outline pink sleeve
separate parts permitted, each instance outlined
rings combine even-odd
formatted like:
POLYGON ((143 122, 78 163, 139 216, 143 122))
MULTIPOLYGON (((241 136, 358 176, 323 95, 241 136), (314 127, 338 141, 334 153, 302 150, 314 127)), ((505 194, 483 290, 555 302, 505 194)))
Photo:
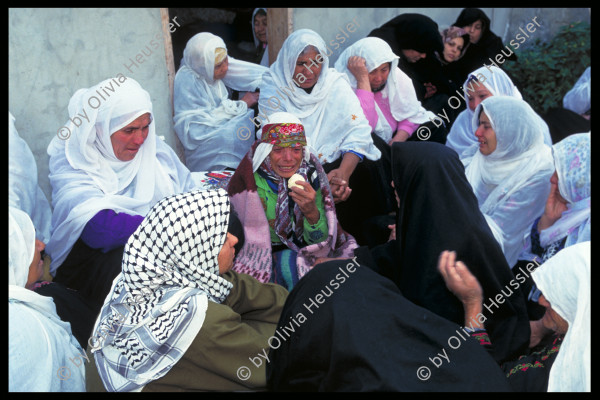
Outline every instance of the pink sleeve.
POLYGON ((378 116, 375 107, 374 93, 364 90, 360 89, 356 89, 355 92, 359 100, 364 113, 373 131, 374 130, 378 121, 378 116))
POLYGON ((397 130, 402 130, 406 131, 409 135, 412 135, 416 129, 421 125, 410 122, 407 118, 406 120, 401 121, 398 123, 397 130))

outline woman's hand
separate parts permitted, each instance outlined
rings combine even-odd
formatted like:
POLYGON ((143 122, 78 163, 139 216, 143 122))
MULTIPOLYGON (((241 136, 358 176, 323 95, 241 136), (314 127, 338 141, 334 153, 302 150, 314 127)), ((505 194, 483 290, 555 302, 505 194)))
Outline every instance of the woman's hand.
POLYGON ((405 142, 410 136, 407 132, 401 129, 396 132, 396 133, 393 137, 387 144, 391 146, 394 142, 405 142))
POLYGON ((348 59, 348 63, 347 65, 348 69, 354 76, 357 81, 357 88, 362 90, 371 91, 369 79, 369 75, 368 71, 366 67, 366 63, 364 58, 357 56, 353 56, 348 59))
POLYGON ((352 189, 348 185, 348 178, 344 176, 342 171, 338 168, 331 171, 327 174, 330 185, 333 198, 335 203, 347 200, 351 193, 352 189))
POLYGON ((551 190, 546 203, 544 213, 540 219, 537 228, 539 232, 553 225, 561 216, 563 212, 567 210, 567 201, 561 196, 558 188, 558 184, 551 181, 551 190))
POLYGON ((546 328, 543 324, 542 319, 535 321, 530 321, 530 328, 531 332, 530 339, 529 348, 532 348, 539 344, 542 339, 547 335, 554 332, 550 329, 546 328))
POLYGON ((437 91, 437 88, 433 84, 428 82, 424 84, 426 91, 425 95, 424 96, 425 99, 432 97, 437 91))
POLYGON ((388 241, 391 241, 396 239, 396 224, 394 224, 386 226, 391 230, 390 235, 388 241))
POLYGON ((295 184, 303 186, 301 187, 291 187, 289 195, 298 205, 303 214, 310 224, 313 225, 318 222, 320 215, 316 205, 316 192, 308 182, 304 181, 299 181, 295 184))
POLYGON ((246 93, 241 100, 242 101, 243 101, 247 104, 248 108, 252 107, 258 103, 259 99, 259 92, 246 92, 246 93))
POLYGON ((465 312, 465 323, 475 317, 482 311, 483 295, 483 291, 476 277, 472 274, 464 263, 460 261, 456 261, 456 252, 444 250, 440 255, 438 262, 438 269, 444 279, 447 287, 463 304, 465 312))

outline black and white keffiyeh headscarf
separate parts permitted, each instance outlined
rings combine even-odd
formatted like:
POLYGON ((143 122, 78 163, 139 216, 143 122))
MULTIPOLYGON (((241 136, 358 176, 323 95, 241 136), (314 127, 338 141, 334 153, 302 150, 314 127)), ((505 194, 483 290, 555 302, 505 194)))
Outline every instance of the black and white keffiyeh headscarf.
POLYGON ((230 210, 230 203, 226 192, 220 189, 212 191, 194 191, 166 197, 154 206, 128 241, 125 247, 121 274, 116 278, 98 319, 92 336, 88 342, 95 357, 97 367, 105 387, 110 391, 139 391, 148 383, 165 375, 183 355, 199 332, 205 318, 208 301, 220 303, 228 296, 232 284, 219 275, 218 255, 226 239, 230 210))

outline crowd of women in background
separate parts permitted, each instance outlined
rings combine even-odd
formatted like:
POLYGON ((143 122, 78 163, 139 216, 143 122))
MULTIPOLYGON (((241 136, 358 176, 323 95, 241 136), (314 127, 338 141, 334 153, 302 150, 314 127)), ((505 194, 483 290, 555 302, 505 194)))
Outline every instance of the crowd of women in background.
MULTIPOLYGON (((401 14, 344 49, 332 66, 324 39, 311 29, 297 29, 286 38, 275 60, 269 64, 266 9, 256 9, 251 17, 256 57, 248 62, 230 57, 222 38, 204 31, 189 39, 174 84, 174 128, 184 148, 185 162, 157 135, 151 96, 133 79, 125 76, 118 91, 79 124, 66 123, 72 134, 68 140, 54 138, 48 147, 52 208, 39 189, 36 172, 22 166, 35 163, 26 143, 18 136, 10 113, 9 250, 9 390, 14 391, 85 391, 93 379, 108 391, 274 390, 407 391, 590 391, 590 267, 591 211, 590 132, 561 132, 559 138, 523 98, 513 80, 499 67, 482 65, 506 47, 490 29, 490 19, 479 9, 464 9, 451 27, 441 30, 433 19, 421 14, 401 14), (226 190, 201 189, 195 172, 234 170, 226 190), (68 380, 57 373, 75 356, 93 357, 92 366, 73 368, 68 380), (449 344, 454 350, 443 367, 430 360, 449 344), (463 91, 466 102, 457 109, 445 107, 456 92, 463 91), (449 343, 460 328, 467 335, 459 349, 449 343), (429 359, 436 368, 429 378, 420 375, 429 359), (442 112, 446 118, 441 125, 432 122, 442 112), (261 126, 254 126, 257 115, 265 116, 261 126), (52 261, 45 272, 45 253, 52 261)), ((565 99, 565 107, 589 118, 589 68, 565 99)), ((76 115, 101 83, 75 92, 68 105, 69 116, 76 115)))

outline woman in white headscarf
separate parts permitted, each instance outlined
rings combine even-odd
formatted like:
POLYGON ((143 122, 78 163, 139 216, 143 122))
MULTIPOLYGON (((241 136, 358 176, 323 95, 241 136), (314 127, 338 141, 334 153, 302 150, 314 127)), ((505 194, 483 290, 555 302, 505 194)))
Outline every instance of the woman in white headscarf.
POLYGON ((550 191, 550 177, 554 171, 551 149, 543 142, 543 127, 541 120, 529 105, 522 100, 504 96, 494 96, 482 101, 475 110, 472 122, 472 128, 479 143, 479 148, 469 160, 461 160, 466 164, 465 173, 477 199, 482 213, 485 217, 496 239, 500 243, 509 266, 513 267, 523 248, 523 241, 533 222, 543 211, 546 200, 550 191))
MULTIPOLYGON (((538 302, 544 309, 544 314, 540 319, 530 321, 532 328, 530 350, 517 358, 503 362, 501 366, 510 385, 514 391, 525 392, 582 392, 591 390, 591 286, 590 263, 591 241, 584 241, 562 250, 549 260, 534 270, 528 267, 533 279, 543 292, 538 302)), ((490 341, 486 331, 486 320, 478 318, 485 304, 490 302, 484 299, 479 281, 470 271, 468 266, 462 261, 457 261, 455 252, 443 251, 439 258, 438 269, 448 287, 461 301, 465 310, 465 326, 471 335, 479 340, 481 345, 493 353, 494 340, 490 341)), ((510 294, 514 288, 518 289, 526 274, 522 269, 506 287, 510 294)))
POLYGON ((13 115, 9 111, 9 204, 26 212, 30 217, 36 227, 36 233, 43 242, 47 242, 50 238, 50 232, 52 215, 52 211, 49 203, 38 183, 37 166, 34 156, 26 141, 19 136, 14 123, 15 119, 13 115))
POLYGON ((264 124, 268 124, 270 115, 279 111, 287 112, 299 118, 305 128, 308 147, 318 158, 328 176, 340 222, 344 228, 361 242, 357 235, 361 234, 361 223, 368 217, 387 213, 388 199, 379 189, 388 183, 381 178, 376 162, 381 159, 381 152, 375 145, 371 136, 372 130, 346 75, 329 66, 329 58, 331 54, 322 38, 313 30, 301 29, 292 33, 284 42, 276 60, 264 76, 260 87, 259 114, 257 118, 264 124))
POLYGON ((61 320, 57 314, 55 305, 52 299, 38 294, 28 288, 43 275, 43 263, 40 252, 44 249, 43 242, 36 240, 35 229, 31 220, 25 212, 9 206, 9 363, 9 391, 46 392, 85 391, 85 371, 82 359, 83 350, 72 333, 70 324, 61 320), (77 360, 77 364, 69 359, 77 360))
POLYGON ((254 44, 256 48, 256 53, 257 57, 256 62, 262 66, 269 67, 269 57, 267 33, 267 8, 255 8, 253 12, 251 21, 254 44))
MULTIPOLYGON (((534 221, 531 227, 530 235, 526 237, 524 253, 520 255, 520 259, 531 260, 536 255, 544 263, 562 249, 591 239, 591 134, 589 132, 572 135, 555 144, 552 149, 555 167, 555 171, 550 180, 551 190, 547 200, 543 214, 534 221)), ((537 302, 540 292, 534 287, 529 296, 530 300, 537 302)))
POLYGON ((548 387, 548 392, 574 392, 591 391, 591 272, 590 268, 591 242, 585 241, 562 250, 532 273, 533 279, 543 294, 540 298, 540 303, 546 307, 546 313, 542 321, 545 328, 566 333, 558 355, 550 371, 548 387))
POLYGON ((226 192, 221 189, 212 191, 197 190, 167 197, 155 205, 127 243, 124 254, 122 272, 114 282, 89 341, 101 379, 108 391, 190 391, 205 390, 235 391, 253 389, 265 389, 268 340, 274 333, 287 293, 281 286, 260 283, 250 276, 231 271, 238 241, 243 241, 243 230, 231 206, 226 192))
POLYGON ((387 143, 394 141, 404 141, 413 134, 420 125, 429 122, 435 118, 434 114, 424 109, 417 98, 412 81, 407 75, 398 68, 398 56, 393 53, 389 45, 382 39, 375 37, 369 37, 360 40, 344 50, 336 62, 335 67, 338 71, 346 74, 361 103, 364 112, 374 132, 387 143), (355 74, 356 68, 354 63, 359 63, 359 67, 362 73, 355 74))
POLYGON ((50 271, 55 281, 77 290, 99 309, 114 279, 119 272, 123 246, 151 207, 163 197, 192 189, 195 184, 188 169, 180 162, 175 152, 156 135, 150 95, 135 80, 120 75, 112 80, 106 80, 91 88, 78 90, 71 99, 69 105, 69 120, 66 125, 72 134, 65 140, 55 137, 48 147, 50 178, 53 192, 53 205, 52 236, 46 248, 52 260, 50 271))
MULTIPOLYGON (((522 100, 522 95, 507 74, 501 69, 494 66, 484 66, 470 73, 462 88, 464 93, 464 98, 467 103, 467 109, 461 112, 452 126, 447 138, 446 145, 456 151, 461 158, 472 156, 476 149, 473 145, 478 144, 472 126, 473 113, 476 107, 486 98, 493 96, 507 96, 522 100)), ((543 135, 544 141, 548 146, 552 146, 552 141, 549 129, 546 123, 536 114, 540 121, 543 131, 543 135)))
POLYGON ((185 149, 186 166, 192 171, 222 170, 227 168, 235 169, 254 141, 253 108, 259 99, 256 90, 260 83, 262 74, 268 70, 263 66, 235 59, 227 55, 225 42, 219 37, 207 32, 202 32, 191 38, 186 45, 181 65, 175 77, 174 92, 174 128, 185 149), (241 100, 231 100, 227 88, 247 92, 241 100))

